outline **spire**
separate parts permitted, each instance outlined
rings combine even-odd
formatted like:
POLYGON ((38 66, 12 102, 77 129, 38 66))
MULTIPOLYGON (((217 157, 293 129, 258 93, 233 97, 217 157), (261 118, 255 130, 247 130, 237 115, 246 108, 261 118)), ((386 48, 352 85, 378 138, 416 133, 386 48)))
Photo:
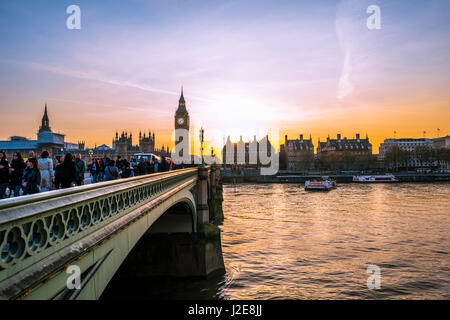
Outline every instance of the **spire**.
POLYGON ((185 104, 185 101, 183 93, 183 87, 182 85, 180 100, 179 98, 179 102, 180 106, 181 104, 185 104))
POLYGON ((48 131, 51 132, 51 129, 49 125, 49 120, 47 112, 47 104, 45 104, 44 114, 42 118, 41 125, 39 129, 39 132, 44 132, 48 131))
POLYGON ((179 105, 177 111, 177 113, 185 113, 187 112, 185 102, 183 91, 183 86, 181 89, 181 95, 179 101, 179 105))

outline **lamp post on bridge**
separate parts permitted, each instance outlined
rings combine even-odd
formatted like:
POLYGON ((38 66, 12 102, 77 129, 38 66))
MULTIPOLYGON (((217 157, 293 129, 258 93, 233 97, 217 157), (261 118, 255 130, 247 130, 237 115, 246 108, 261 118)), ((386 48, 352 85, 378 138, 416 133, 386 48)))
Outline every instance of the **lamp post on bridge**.
POLYGON ((201 165, 199 166, 204 167, 203 151, 204 147, 203 148, 204 138, 204 131, 203 127, 201 127, 200 132, 200 139, 201 151, 200 149, 201 153, 201 165))
POLYGON ((208 170, 204 165, 203 153, 204 131, 203 127, 201 127, 199 136, 200 140, 201 154, 201 163, 199 166, 198 170, 197 197, 198 195, 197 204, 197 222, 199 227, 209 224, 209 217, 208 194, 208 182, 209 174, 208 170))

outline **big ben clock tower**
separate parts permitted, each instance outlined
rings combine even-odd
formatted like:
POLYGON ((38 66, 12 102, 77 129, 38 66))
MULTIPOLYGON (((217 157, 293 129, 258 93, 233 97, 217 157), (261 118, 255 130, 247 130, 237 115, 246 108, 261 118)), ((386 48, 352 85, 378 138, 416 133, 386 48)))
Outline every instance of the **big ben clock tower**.
POLYGON ((183 89, 182 87, 178 108, 175 113, 175 153, 177 158, 182 159, 178 162, 186 163, 190 163, 189 140, 189 115, 186 108, 185 100, 183 94, 183 89), (183 130, 176 130, 178 129, 185 129, 183 130), (186 150, 186 152, 183 151, 186 150))
POLYGON ((189 131, 189 115, 186 108, 185 101, 183 94, 183 87, 181 91, 181 96, 180 96, 178 109, 176 110, 175 117, 175 129, 185 129, 189 131))

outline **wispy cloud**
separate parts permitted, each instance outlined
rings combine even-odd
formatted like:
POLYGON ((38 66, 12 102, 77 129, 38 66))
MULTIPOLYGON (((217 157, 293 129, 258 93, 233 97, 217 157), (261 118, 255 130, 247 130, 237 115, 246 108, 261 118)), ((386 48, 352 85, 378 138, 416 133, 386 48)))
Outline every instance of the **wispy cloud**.
MULTIPOLYGON (((12 63, 26 66, 33 69, 48 72, 73 78, 96 81, 112 85, 130 88, 137 89, 149 92, 170 95, 179 96, 180 92, 178 90, 177 92, 159 88, 152 86, 127 80, 117 79, 107 76, 96 70, 87 70, 70 68, 63 66, 55 66, 34 62, 27 62, 8 60, 1 60, 1 62, 12 63)), ((189 98, 207 102, 211 102, 211 100, 191 94, 189 98)))
POLYGON ((353 86, 350 78, 351 78, 352 65, 351 64, 351 49, 347 48, 345 52, 345 54, 342 71, 339 81, 338 88, 338 92, 337 96, 338 100, 343 100, 343 99, 351 94, 353 90, 353 86))

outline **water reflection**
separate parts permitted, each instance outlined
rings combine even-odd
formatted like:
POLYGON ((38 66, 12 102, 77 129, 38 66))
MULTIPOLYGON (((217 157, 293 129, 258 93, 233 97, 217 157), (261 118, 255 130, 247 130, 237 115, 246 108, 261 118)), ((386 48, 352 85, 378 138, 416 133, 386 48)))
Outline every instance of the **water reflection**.
POLYGON ((116 291, 121 298, 138 299, 378 299, 450 299, 450 246, 449 233, 450 183, 436 184, 380 184, 374 185, 342 184, 336 189, 326 193, 304 191, 302 186, 295 184, 248 184, 224 186, 224 221, 222 226, 222 248, 227 273, 223 276, 207 280, 189 280, 161 279, 132 284, 132 293, 128 283, 116 291), (381 267, 381 290, 369 290, 366 285, 368 276, 366 269, 371 263, 381 267))
POLYGON ((450 260, 449 221, 450 193, 449 184, 424 184, 368 185, 344 184, 328 193, 308 193, 296 184, 224 186, 224 211, 226 219, 223 224, 222 242, 227 271, 226 283, 219 289, 218 297, 226 299, 269 299, 290 298, 294 299, 403 298, 449 298, 450 260), (382 287, 380 291, 368 290, 366 285, 367 277, 366 269, 369 264, 375 264, 381 267, 382 287))

